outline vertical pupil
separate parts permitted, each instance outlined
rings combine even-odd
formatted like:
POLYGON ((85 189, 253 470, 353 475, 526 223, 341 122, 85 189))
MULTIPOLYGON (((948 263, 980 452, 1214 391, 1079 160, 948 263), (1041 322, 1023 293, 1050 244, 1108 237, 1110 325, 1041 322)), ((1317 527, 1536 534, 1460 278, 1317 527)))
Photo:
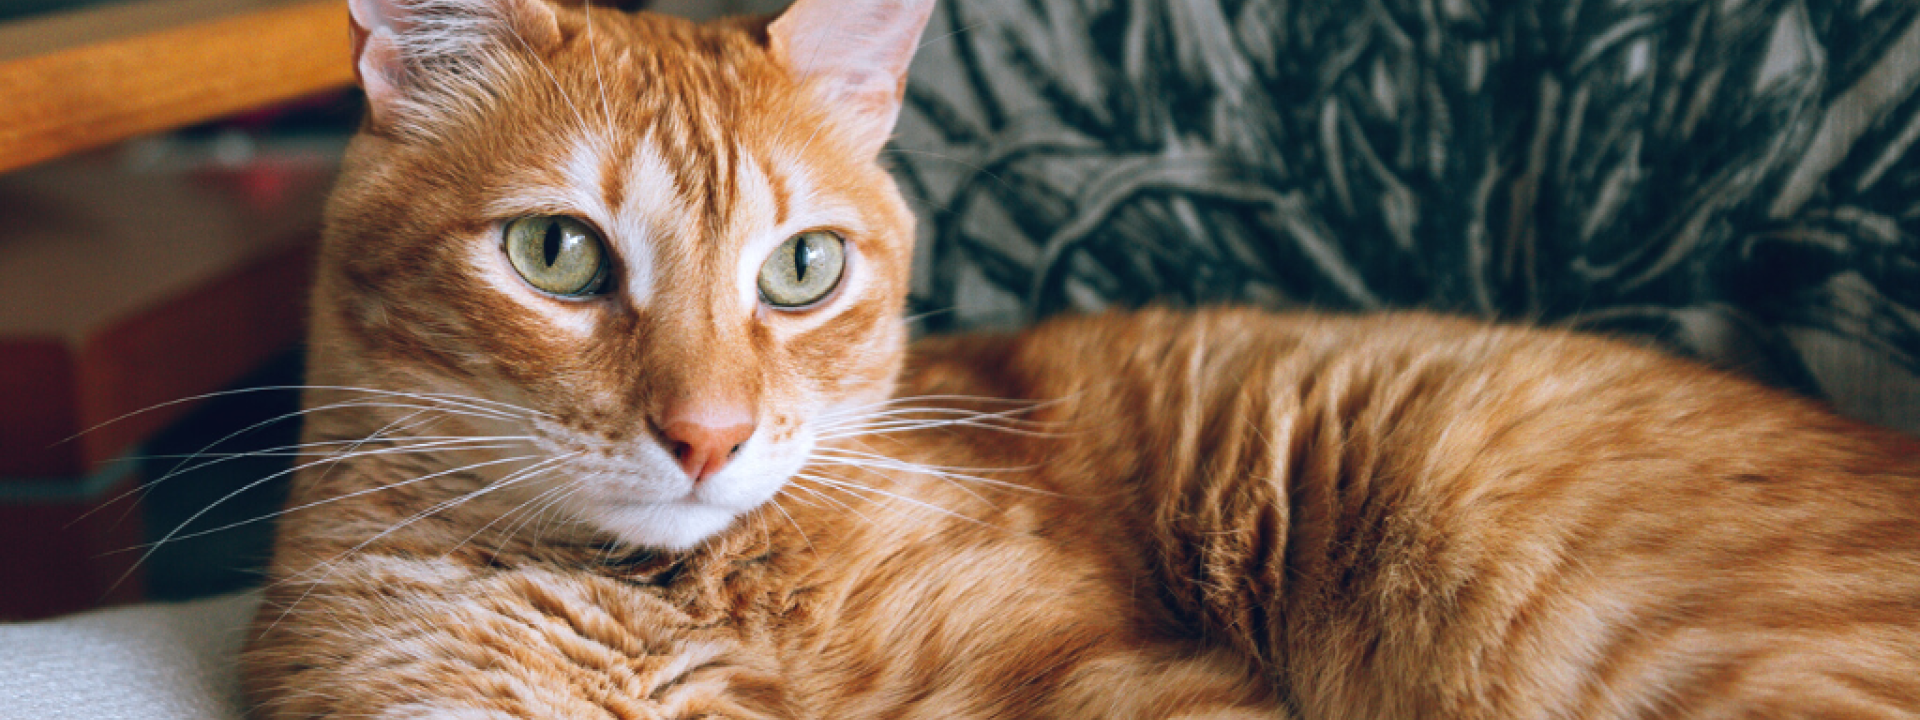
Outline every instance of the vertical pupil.
POLYGON ((804 283, 814 250, 809 238, 803 236, 797 239, 795 250, 793 254, 795 266, 795 278, 797 282, 804 283))
POLYGON ((553 222, 547 226, 543 242, 543 253, 546 266, 552 267, 556 261, 562 246, 563 233, 558 222, 553 222))

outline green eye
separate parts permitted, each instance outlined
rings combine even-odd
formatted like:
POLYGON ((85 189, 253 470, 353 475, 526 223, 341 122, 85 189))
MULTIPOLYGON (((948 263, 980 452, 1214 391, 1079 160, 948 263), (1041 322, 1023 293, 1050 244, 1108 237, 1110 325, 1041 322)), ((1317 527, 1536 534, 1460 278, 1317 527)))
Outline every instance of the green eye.
POLYGON ((758 285, 763 300, 775 308, 796 309, 816 303, 831 293, 841 280, 845 266, 845 242, 838 236, 828 231, 807 231, 790 238, 777 248, 764 264, 759 273, 758 285))
POLYGON ((593 229, 579 220, 560 216, 535 216, 513 220, 505 230, 505 250, 516 271, 534 288, 563 297, 585 297, 599 294, 604 288, 608 274, 606 253, 602 241, 593 229))

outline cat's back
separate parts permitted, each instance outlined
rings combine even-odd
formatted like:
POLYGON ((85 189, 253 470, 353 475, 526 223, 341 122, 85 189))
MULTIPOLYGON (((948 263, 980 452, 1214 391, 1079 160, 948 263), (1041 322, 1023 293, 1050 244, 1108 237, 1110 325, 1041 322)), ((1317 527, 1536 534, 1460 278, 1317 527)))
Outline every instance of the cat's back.
POLYGON ((1151 312, 1066 319, 1006 338, 946 341, 922 348, 909 390, 1045 398, 1044 420, 1080 430, 1070 442, 1041 442, 1051 487, 1073 493, 1116 481, 1134 493, 1119 521, 1148 542, 1169 607, 1270 666, 1303 713, 1356 717, 1702 717, 1725 711, 1783 715, 1902 717, 1920 707, 1920 448, 1911 438, 1844 420, 1817 403, 1627 343, 1560 331, 1496 326, 1425 314, 1346 316, 1225 311, 1151 312))
POLYGON ((1824 404, 1626 340, 1556 329, 1497 324, 1422 312, 1368 314, 1278 313, 1238 308, 1195 311, 1158 310, 1066 317, 1011 335, 938 338, 917 345, 902 394, 972 386, 983 394, 1042 399, 1053 421, 1100 418, 1106 430, 1131 418, 1125 431, 1164 436, 1211 430, 1228 414, 1256 425, 1271 417, 1301 428, 1336 423, 1355 440, 1391 440, 1396 453, 1479 455, 1479 459, 1547 465, 1569 457, 1637 462, 1663 457, 1690 459, 1685 474, 1756 483, 1772 475, 1801 482, 1774 484, 1787 490, 1836 481, 1884 490, 1920 512, 1920 498, 1903 490, 1920 489, 1920 439, 1840 417, 1824 404), (1835 476, 1883 476, 1877 481, 1859 483, 1835 476))

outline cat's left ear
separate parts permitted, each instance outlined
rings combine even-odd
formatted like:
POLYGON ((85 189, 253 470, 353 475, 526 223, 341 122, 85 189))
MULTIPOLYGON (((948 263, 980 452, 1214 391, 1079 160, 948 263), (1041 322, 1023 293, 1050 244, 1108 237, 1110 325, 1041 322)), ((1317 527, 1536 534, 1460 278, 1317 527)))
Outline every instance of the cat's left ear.
POLYGON ((862 151, 877 154, 893 130, 905 90, 907 70, 934 7, 934 0, 797 0, 768 27, 772 53, 797 79, 814 87, 835 117, 848 124, 862 151))

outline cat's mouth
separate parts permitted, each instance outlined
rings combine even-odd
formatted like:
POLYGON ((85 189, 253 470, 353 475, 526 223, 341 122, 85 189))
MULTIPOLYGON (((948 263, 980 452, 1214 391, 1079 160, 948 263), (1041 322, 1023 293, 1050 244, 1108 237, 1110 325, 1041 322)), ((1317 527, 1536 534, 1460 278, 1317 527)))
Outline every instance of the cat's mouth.
POLYGON ((595 453, 592 459, 581 458, 577 471, 561 482, 576 486, 562 503, 564 512, 628 543, 645 547, 678 550, 691 548, 726 529, 739 517, 773 500, 805 463, 811 442, 774 443, 757 438, 745 441, 719 470, 696 478, 687 473, 678 459, 661 446, 638 448, 618 459, 595 453))
POLYGON ((662 503, 641 502, 598 508, 585 518, 600 529, 632 545, 669 550, 689 550, 729 527, 742 512, 705 502, 689 501, 662 503))

